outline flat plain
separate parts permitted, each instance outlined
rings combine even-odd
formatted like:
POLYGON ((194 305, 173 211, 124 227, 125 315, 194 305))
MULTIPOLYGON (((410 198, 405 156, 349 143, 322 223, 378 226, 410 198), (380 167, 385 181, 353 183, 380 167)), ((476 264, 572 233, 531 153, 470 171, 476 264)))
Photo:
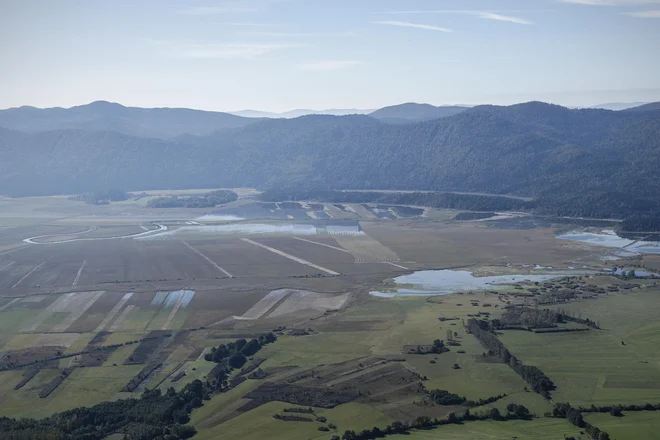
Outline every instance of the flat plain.
MULTIPOLYGON (((504 411, 509 403, 524 404, 537 418, 530 421, 472 422, 412 432, 412 438, 587 438, 565 420, 545 417, 557 401, 581 406, 660 403, 660 360, 659 288, 650 280, 627 282, 596 272, 606 265, 656 268, 656 258, 633 258, 612 262, 593 260, 603 248, 556 239, 556 233, 567 226, 515 229, 503 223, 453 220, 457 212, 427 209, 425 216, 409 218, 385 217, 363 206, 301 208, 258 218, 216 220, 224 215, 251 210, 253 192, 243 192, 249 198, 222 209, 148 209, 138 202, 91 206, 61 197, 0 200, 0 416, 43 417, 64 410, 132 396, 147 388, 181 388, 193 379, 204 379, 214 365, 202 355, 219 344, 277 329, 280 338, 257 353, 267 379, 251 378, 208 401, 190 416, 200 438, 312 438, 328 439, 345 431, 381 428, 397 420, 410 421, 421 415, 438 419, 466 408, 428 403, 428 390, 446 390, 473 401, 498 396, 497 401, 472 408, 473 412, 504 411), (393 278, 416 270, 463 269, 479 275, 536 274, 539 267, 558 272, 574 270, 578 259, 586 287, 595 290, 611 286, 604 294, 580 295, 559 304, 539 304, 532 282, 495 291, 470 291, 441 296, 380 298, 368 292, 395 288, 393 278), (558 386, 549 401, 528 389, 529 385, 507 365, 494 359, 464 325, 470 318, 498 318, 509 305, 532 305, 597 320, 600 330, 542 334, 529 331, 503 330, 497 337, 524 363, 537 366, 558 386), (286 421, 272 417, 295 405, 278 398, 250 407, 248 394, 264 383, 285 384, 324 390, 353 390, 360 397, 332 408, 315 407, 315 417, 325 417, 327 422, 286 421), (447 352, 427 355, 413 350, 439 339, 456 343, 447 352), (132 392, 121 391, 150 362, 160 365, 132 392), (51 393, 38 396, 65 368, 73 370, 51 393), (18 387, 36 365, 38 372, 18 387), (331 422, 336 428, 318 431, 331 422), (317 219, 323 211, 328 219, 317 219)), ((618 439, 636 438, 633 433, 648 433, 656 419, 641 411, 616 420, 594 415, 594 423, 618 439)))

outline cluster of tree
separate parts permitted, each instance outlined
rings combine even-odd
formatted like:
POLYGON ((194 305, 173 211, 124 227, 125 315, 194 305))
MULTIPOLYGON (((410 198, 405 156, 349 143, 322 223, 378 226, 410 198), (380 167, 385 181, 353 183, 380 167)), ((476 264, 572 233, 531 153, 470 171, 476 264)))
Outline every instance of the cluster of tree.
POLYGON ((101 440, 114 433, 123 433, 126 440, 173 440, 192 438, 196 431, 192 426, 187 426, 192 410, 199 407, 215 392, 226 389, 228 376, 233 367, 230 361, 231 357, 238 354, 242 356, 255 354, 263 345, 276 341, 276 336, 272 333, 266 333, 248 342, 243 339, 217 347, 211 353, 227 353, 223 356, 219 354, 208 360, 218 363, 207 376, 207 381, 194 380, 178 392, 170 387, 164 395, 159 389, 147 390, 139 397, 106 402, 90 407, 77 408, 42 419, 15 419, 0 417, 0 438, 9 438, 17 440, 30 440, 36 438, 60 440, 101 440))
POLYGON ((273 332, 261 334, 258 338, 251 339, 249 342, 245 339, 240 339, 226 344, 222 344, 217 347, 212 347, 210 351, 204 355, 205 360, 212 362, 219 363, 225 362, 233 368, 241 368, 245 363, 248 357, 253 355, 259 351, 265 345, 276 341, 276 336, 273 332))
POLYGON ((201 405, 204 398, 204 387, 201 381, 195 380, 178 392, 170 387, 164 395, 159 389, 145 391, 139 398, 124 399, 110 402, 106 402, 90 407, 77 408, 42 419, 15 419, 0 417, 0 437, 24 440, 37 438, 71 440, 100 440, 114 433, 123 433, 127 440, 167 440, 186 439, 192 437, 196 432, 193 427, 184 425, 189 421, 190 412, 201 405))
POLYGON ((400 205, 410 205, 430 207, 473 211, 492 210, 504 211, 519 210, 531 210, 535 202, 501 196, 491 196, 471 194, 463 194, 447 192, 407 192, 403 193, 385 192, 343 191, 320 188, 298 186, 294 187, 282 187, 266 189, 260 196, 261 201, 274 202, 285 200, 302 201, 315 201, 331 203, 374 203, 400 205))
POLYGON ((467 328, 492 355, 496 356, 506 363, 529 384, 532 390, 550 399, 550 392, 556 388, 551 379, 544 374, 541 370, 534 366, 525 365, 509 352, 504 345, 491 330, 491 324, 487 321, 480 321, 472 318, 467 321, 467 328))
POLYGON ((118 189, 109 189, 105 190, 84 193, 70 198, 71 200, 84 202, 93 205, 105 205, 111 202, 122 201, 129 199, 129 194, 125 191, 118 189))
POLYGON ((147 208, 208 208, 229 203, 238 199, 238 195, 234 192, 229 190, 217 190, 202 196, 178 197, 179 196, 161 197, 149 200, 147 203, 147 208))
POLYGON ((660 411, 660 403, 655 404, 647 403, 642 405, 631 404, 625 405, 608 405, 600 406, 592 405, 589 407, 580 407, 579 411, 583 413, 587 412, 592 412, 609 413, 614 416, 620 416, 622 411, 660 411))
POLYGON ((428 399, 434 403, 440 405, 466 406, 471 407, 481 406, 493 403, 507 396, 506 394, 490 397, 485 399, 473 400, 469 400, 465 397, 452 393, 446 390, 432 390, 427 392, 428 399))
POLYGON ((609 434, 593 425, 585 421, 579 409, 574 408, 568 403, 556 403, 552 412, 552 417, 564 418, 577 427, 585 430, 590 437, 595 440, 610 440, 609 434))
POLYGON ((618 230, 624 232, 651 232, 660 231, 660 211, 655 212, 650 212, 646 214, 634 214, 627 217, 618 225, 618 230))
POLYGON ((225 389, 229 386, 228 379, 230 372, 234 369, 243 367, 247 361, 247 357, 256 354, 264 345, 275 342, 277 337, 274 333, 268 332, 261 335, 257 338, 249 340, 241 339, 226 344, 222 344, 217 347, 212 347, 209 353, 205 353, 205 360, 216 363, 216 365, 207 376, 210 387, 212 391, 220 391, 225 389))
POLYGON ((493 319, 491 323, 492 329, 502 329, 514 326, 520 326, 530 328, 544 328, 555 327, 557 323, 563 322, 563 318, 560 313, 547 309, 533 309, 525 307, 509 307, 506 312, 501 315, 499 319, 493 319))
POLYGON ((491 420, 496 421, 519 420, 528 420, 532 418, 532 415, 528 409, 522 405, 512 404, 507 405, 507 414, 502 414, 496 407, 487 412, 479 414, 472 414, 468 408, 461 416, 451 411, 445 419, 431 419, 426 416, 420 416, 410 423, 396 421, 382 429, 377 427, 357 432, 350 430, 345 431, 340 440, 367 440, 381 438, 391 435, 402 434, 408 434, 411 430, 418 429, 428 429, 451 424, 458 424, 466 422, 491 420))

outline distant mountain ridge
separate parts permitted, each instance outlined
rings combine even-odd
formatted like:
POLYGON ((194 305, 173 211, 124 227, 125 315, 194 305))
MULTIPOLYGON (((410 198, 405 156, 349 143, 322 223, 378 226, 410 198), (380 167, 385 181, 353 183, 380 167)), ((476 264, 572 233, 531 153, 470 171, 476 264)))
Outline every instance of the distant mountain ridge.
POLYGON ((342 116, 358 114, 368 114, 374 111, 373 109, 329 109, 323 110, 301 109, 296 109, 278 113, 276 112, 270 112, 255 110, 243 110, 229 113, 239 116, 251 118, 282 118, 289 119, 309 115, 323 115, 342 116))
POLYGON ((372 117, 384 122, 401 124, 406 123, 426 121, 443 118, 461 113, 469 108, 465 106, 435 106, 428 104, 411 103, 413 102, 385 107, 369 114, 372 117))
POLYGON ((585 108, 596 109, 603 109, 615 111, 619 111, 628 109, 641 106, 647 104, 647 102, 637 102, 623 103, 617 102, 619 103, 608 103, 590 106, 585 108))
POLYGON ((305 188, 431 190, 524 195, 536 197, 557 213, 568 215, 601 216, 618 215, 623 211, 660 211, 660 179, 656 178, 660 165, 660 110, 634 111, 613 111, 598 109, 571 109, 539 102, 530 102, 511 106, 478 106, 444 118, 405 124, 388 124, 366 115, 336 116, 311 115, 292 119, 261 119, 241 127, 213 132, 200 136, 190 134, 167 140, 141 137, 107 130, 63 129, 31 133, 0 128, 0 193, 16 196, 77 193, 109 188, 121 188, 127 191, 166 188, 256 187, 261 188, 296 186, 305 188))
POLYGON ((165 139, 187 134, 198 135, 206 135, 218 130, 243 127, 256 121, 255 120, 221 112, 213 112, 180 108, 149 108, 127 107, 120 104, 103 101, 97 101, 89 104, 67 108, 51 108, 41 109, 33 107, 23 107, 0 110, 0 127, 32 133, 52 130, 73 129, 96 131, 112 131, 133 136, 150 137, 165 139))

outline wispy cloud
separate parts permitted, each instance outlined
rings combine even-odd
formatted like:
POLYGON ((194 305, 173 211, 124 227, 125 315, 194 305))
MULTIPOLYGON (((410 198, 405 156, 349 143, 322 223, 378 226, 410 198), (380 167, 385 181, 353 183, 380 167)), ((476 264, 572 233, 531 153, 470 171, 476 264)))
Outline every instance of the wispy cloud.
POLYGON ((348 31, 346 32, 313 32, 307 33, 285 32, 264 32, 259 31, 255 32, 246 32, 245 34, 252 36, 271 37, 286 37, 303 38, 324 37, 333 38, 354 37, 358 35, 357 33, 348 31))
POLYGON ((528 20, 516 17, 499 14, 495 13, 487 12, 480 12, 476 14, 479 18, 498 21, 502 21, 526 25, 530 25, 534 24, 533 22, 528 20))
POLYGON ((282 25, 270 23, 265 23, 243 22, 220 22, 219 25, 229 26, 240 27, 263 27, 280 26, 282 25))
POLYGON ((328 71, 339 70, 354 67, 363 64, 363 63, 359 61, 347 60, 324 60, 315 62, 299 64, 298 68, 302 70, 313 71, 328 71))
POLYGON ((158 44, 166 55, 177 58, 196 59, 251 59, 274 52, 292 48, 303 47, 299 44, 250 43, 178 43, 158 42, 158 44))
POLYGON ((418 10, 408 10, 404 11, 389 11, 379 12, 382 14, 453 14, 472 15, 482 19, 510 22, 512 23, 528 25, 535 24, 531 21, 526 19, 508 15, 502 14, 504 13, 481 10, 424 10, 426 11, 418 10))
POLYGON ((648 10, 646 11, 629 12, 624 15, 626 15, 637 18, 660 18, 660 10, 648 10))
POLYGON ((598 6, 623 6, 656 4, 660 4, 660 0, 558 0, 559 2, 585 5, 598 6))
POLYGON ((414 23, 403 21, 374 21, 373 23, 377 24, 394 26, 415 28, 427 30, 437 31, 444 32, 452 32, 452 30, 445 28, 432 25, 414 23))

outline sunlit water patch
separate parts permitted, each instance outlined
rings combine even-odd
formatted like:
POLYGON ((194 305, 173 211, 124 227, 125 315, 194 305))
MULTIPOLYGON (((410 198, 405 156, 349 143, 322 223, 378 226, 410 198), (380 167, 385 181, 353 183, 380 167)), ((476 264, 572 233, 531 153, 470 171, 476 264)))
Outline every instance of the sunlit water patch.
POLYGON ((418 271, 409 275, 405 275, 394 278, 394 282, 402 287, 390 292, 384 291, 371 291, 371 295, 382 297, 443 295, 474 290, 483 290, 496 289, 524 281, 535 282, 542 282, 557 278, 579 274, 584 272, 559 272, 551 274, 527 275, 507 275, 480 277, 476 277, 469 271, 445 270, 431 270, 427 271, 418 271))
POLYGON ((598 232, 594 232, 582 230, 578 230, 557 236, 558 239, 576 241, 605 247, 621 249, 617 252, 624 252, 629 255, 619 254, 619 256, 631 256, 637 254, 660 254, 660 243, 656 242, 640 241, 636 241, 621 237, 613 230, 606 229, 598 232))
POLYGON ((298 223, 282 224, 252 223, 241 223, 237 224, 189 226, 185 226, 175 229, 169 230, 163 233, 152 235, 141 239, 151 239, 180 238, 185 236, 206 235, 298 235, 306 236, 319 235, 365 235, 357 223, 354 225, 319 225, 298 223))

